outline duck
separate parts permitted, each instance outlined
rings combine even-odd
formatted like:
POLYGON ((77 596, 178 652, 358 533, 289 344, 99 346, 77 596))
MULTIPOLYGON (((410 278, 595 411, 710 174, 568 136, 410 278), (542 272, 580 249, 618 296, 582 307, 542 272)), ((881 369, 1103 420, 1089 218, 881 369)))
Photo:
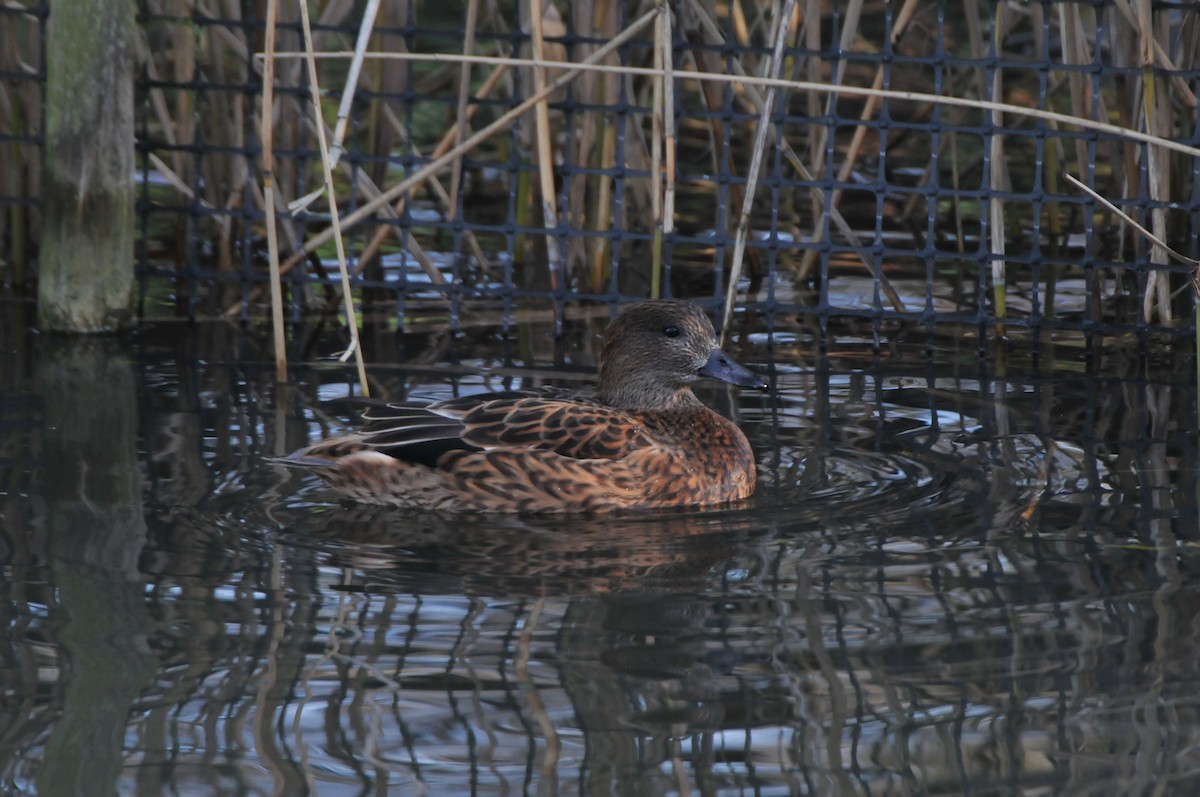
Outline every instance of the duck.
POLYGON ((593 513, 726 504, 751 497, 757 485, 754 451, 740 427, 696 398, 692 386, 705 379, 763 391, 769 387, 763 378, 734 361, 720 349, 710 317, 698 306, 682 300, 651 300, 626 305, 607 326, 601 345, 596 389, 592 392, 546 387, 470 395, 426 404, 392 403, 366 410, 361 430, 315 443, 274 461, 313 472, 339 495, 357 502, 445 512, 593 513))

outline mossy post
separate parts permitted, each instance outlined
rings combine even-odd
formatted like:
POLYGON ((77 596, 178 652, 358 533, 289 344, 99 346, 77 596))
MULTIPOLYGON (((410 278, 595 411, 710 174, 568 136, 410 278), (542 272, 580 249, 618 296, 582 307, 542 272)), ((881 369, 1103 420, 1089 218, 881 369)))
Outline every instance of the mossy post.
POLYGON ((46 153, 42 199, 43 215, 39 283, 39 316, 42 329, 73 332, 98 332, 114 330, 128 323, 132 316, 134 278, 135 190, 134 114, 133 103, 136 21, 134 0, 54 0, 47 27, 46 153))

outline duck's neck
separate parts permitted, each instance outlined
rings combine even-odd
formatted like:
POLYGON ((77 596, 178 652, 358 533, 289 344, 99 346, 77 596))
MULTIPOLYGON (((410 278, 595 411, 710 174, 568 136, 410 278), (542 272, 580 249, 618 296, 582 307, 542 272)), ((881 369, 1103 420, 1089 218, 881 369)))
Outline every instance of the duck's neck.
POLYGON ((598 389, 598 397, 606 405, 627 410, 641 412, 657 412, 704 407, 687 385, 675 388, 652 382, 640 383, 635 382, 622 384, 617 386, 607 385, 602 380, 598 389))

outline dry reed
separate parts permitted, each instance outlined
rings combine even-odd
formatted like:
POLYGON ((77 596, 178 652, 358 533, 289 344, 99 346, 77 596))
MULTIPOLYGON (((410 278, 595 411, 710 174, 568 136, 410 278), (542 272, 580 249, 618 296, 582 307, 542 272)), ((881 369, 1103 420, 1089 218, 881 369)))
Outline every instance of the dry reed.
MULTIPOLYGON (((858 51, 896 50, 921 10, 911 1, 896 9, 883 41, 872 25, 879 9, 867 0, 840 9, 838 59, 829 60, 821 32, 830 12, 823 4, 757 1, 733 4, 720 22, 697 0, 660 4, 620 30, 621 15, 633 7, 608 0, 572 5, 569 30, 605 39, 603 47, 580 39, 567 51, 554 33, 566 31, 550 3, 530 0, 527 18, 531 58, 505 51, 509 24, 494 7, 469 0, 458 53, 432 48, 413 37, 372 34, 374 9, 392 30, 407 23, 408 6, 370 3, 362 19, 352 21, 353 2, 310 3, 321 24, 302 52, 296 26, 305 9, 282 2, 271 89, 266 91, 263 188, 245 154, 254 150, 248 108, 235 93, 194 91, 201 82, 253 86, 264 67, 250 24, 183 24, 167 0, 148 0, 141 50, 149 82, 147 156, 170 193, 197 210, 172 218, 164 259, 186 261, 190 240, 210 242, 212 269, 230 274, 242 268, 273 205, 293 208, 265 238, 281 274, 341 247, 335 229, 378 224, 352 252, 342 250, 344 311, 353 324, 354 275, 381 254, 390 233, 442 291, 451 283, 429 251, 437 235, 404 221, 424 195, 446 220, 461 222, 470 259, 491 279, 494 245, 472 234, 477 209, 462 196, 481 180, 464 166, 465 155, 536 164, 536 203, 541 202, 549 286, 566 294, 630 290, 615 280, 609 262, 631 273, 635 244, 610 229, 648 234, 645 292, 663 293, 680 219, 675 200, 682 179, 695 183, 695 169, 681 168, 675 152, 697 126, 688 109, 704 109, 708 139, 730 189, 728 207, 686 211, 685 230, 722 229, 721 214, 737 213, 730 261, 707 263, 718 284, 726 265, 724 313, 731 313, 743 258, 764 251, 754 238, 770 210, 755 181, 773 153, 809 209, 788 221, 809 245, 782 250, 777 268, 808 281, 826 228, 861 261, 895 311, 906 306, 871 249, 874 232, 844 217, 843 192, 862 174, 875 180, 873 156, 901 145, 902 131, 876 129, 880 106, 910 118, 938 106, 952 120, 920 182, 955 187, 944 226, 953 248, 966 253, 976 229, 983 235, 990 273, 971 277, 990 287, 991 318, 1009 317, 1008 285, 1040 278, 1051 316, 1058 268, 1045 267, 1038 277, 1008 272, 1015 242, 1032 229, 1056 242, 1085 228, 1115 231, 1115 259, 1144 258, 1138 291, 1142 318, 1172 325, 1179 279, 1160 267, 1168 253, 1153 243, 1144 255, 1111 209, 1062 203, 1058 170, 1068 168, 1119 206, 1146 196, 1138 221, 1171 244, 1170 203, 1188 201, 1197 148, 1187 144, 1196 97, 1181 71, 1196 70, 1200 27, 1140 0, 1117 0, 1098 8, 1062 3, 1022 11, 1002 4, 991 17, 971 0, 960 22, 936 32, 942 42, 961 35, 968 60, 945 67, 943 94, 884 85, 884 64, 855 58, 858 51), (328 135, 324 115, 313 117, 301 97, 318 86, 318 70, 301 68, 308 52, 341 88, 327 159, 339 166, 339 179, 294 155, 328 135), (399 91, 446 91, 448 116, 436 135, 413 136, 415 105, 399 91), (1037 171, 1042 185, 1030 185, 1020 137, 1034 125, 1044 126, 1046 168, 1037 171), (1026 71, 1010 49, 1010 34, 1027 30, 1037 45, 1026 71), (1140 70, 1141 78, 1093 77, 1080 69, 1101 59, 1115 68, 1140 70), (496 138, 532 110, 535 123, 525 152, 520 137, 496 138), (978 208, 961 200, 967 184, 984 176, 992 192, 978 208), (780 5, 797 6, 793 45, 786 46, 780 5), (385 168, 396 156, 408 156, 414 170, 399 179, 385 168), (1038 73, 1048 75, 1041 101, 1024 100, 1038 73), (1101 135, 1095 149, 1066 134, 1081 129, 1101 135), (956 129, 986 120, 996 129, 983 137, 956 129), (1046 201, 1016 203, 1020 191, 1046 191, 1046 201), (569 84, 575 115, 557 110, 569 84), (613 172, 637 168, 650 177, 614 179, 613 172), (347 151, 374 163, 368 169, 344 162, 347 151), (521 97, 514 67, 534 88, 521 97), (987 70, 981 63, 996 55, 1005 67, 987 70), (728 107, 757 121, 736 121, 723 111, 728 107), (583 167, 564 177, 558 168, 567 162, 583 167), (367 100, 354 100, 362 87, 373 90, 367 100)), ((37 215, 13 204, 0 220, 8 261, 23 263, 37 215)), ((34 128, 27 96, 0 84, 0 123, 12 135, 34 128)), ((28 146, 13 143, 0 149, 5 192, 36 191, 36 175, 16 168, 28 146)), ((0 66, 22 70, 36 36, 20 44, 12 26, 0 30, 0 66)), ((906 196, 902 219, 937 213, 933 194, 906 196)), ((254 292, 212 296, 240 315, 254 292)), ((512 267, 530 274, 527 251, 514 245, 512 267)), ((196 18, 216 20, 215 2, 196 1, 196 18)), ((766 267, 751 263, 752 287, 761 284, 766 267)))

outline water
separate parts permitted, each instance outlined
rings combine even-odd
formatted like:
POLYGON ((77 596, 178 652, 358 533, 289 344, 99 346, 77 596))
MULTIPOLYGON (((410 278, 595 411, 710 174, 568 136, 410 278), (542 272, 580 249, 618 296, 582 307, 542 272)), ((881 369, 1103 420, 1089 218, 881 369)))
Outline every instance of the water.
MULTIPOLYGON (((129 343, 60 341, 5 328, 0 369, 0 532, 4 633, 0 650, 0 792, 47 794, 582 794, 837 795, 1194 794, 1199 785, 1200 722, 1195 391, 1190 364, 1066 346, 978 358, 970 341, 876 353, 857 339, 831 339, 828 358, 816 358, 806 331, 781 327, 776 336, 756 335, 734 355, 773 378, 771 395, 710 390, 704 397, 746 428, 762 464, 762 488, 739 507, 595 518, 459 518, 343 507, 317 482, 260 460, 352 426, 358 411, 344 367, 314 360, 296 365, 291 388, 274 388, 264 338, 219 325, 146 330, 129 343)), ((594 328, 582 323, 559 353, 541 327, 513 336, 427 334, 367 339, 376 393, 430 399, 539 381, 583 382, 594 328)))

